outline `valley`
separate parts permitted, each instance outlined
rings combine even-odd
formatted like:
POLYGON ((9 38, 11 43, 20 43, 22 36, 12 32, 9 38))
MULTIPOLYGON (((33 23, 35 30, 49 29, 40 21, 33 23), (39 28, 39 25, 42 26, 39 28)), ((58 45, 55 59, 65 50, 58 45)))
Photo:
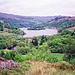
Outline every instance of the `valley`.
MULTIPOLYGON (((12 60, 19 64, 19 66, 14 68, 13 66, 11 69, 1 69, 0 67, 0 75, 75 75, 75 28, 75 19, 74 17, 66 16, 56 16, 38 17, 33 16, 31 17, 14 15, 10 14, 0 13, 0 57, 4 58, 8 60, 12 60), (11 47, 16 47, 16 50, 15 50, 11 47), (27 28, 30 28, 30 30, 27 30, 27 28), (37 28, 40 28, 40 30, 37 30, 37 28), (43 31, 42 28, 45 28, 43 31)), ((0 64, 4 65, 3 67, 5 67, 5 64, 0 60, 0 64)))

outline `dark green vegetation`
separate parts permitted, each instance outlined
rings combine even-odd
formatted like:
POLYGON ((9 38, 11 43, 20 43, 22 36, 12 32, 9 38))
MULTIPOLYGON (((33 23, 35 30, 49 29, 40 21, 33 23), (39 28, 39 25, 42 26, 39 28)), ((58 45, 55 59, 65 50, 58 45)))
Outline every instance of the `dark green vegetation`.
POLYGON ((75 45, 75 34, 73 36, 72 33, 75 33, 75 31, 75 30, 71 31, 71 33, 65 34, 62 35, 63 31, 62 33, 58 35, 48 36, 43 36, 45 35, 37 37, 28 39, 29 38, 17 37, 17 35, 9 35, 3 36, 5 35, 0 35, 0 56, 6 58, 6 59, 10 59, 15 61, 19 63, 20 66, 16 68, 12 68, 11 70, 1 70, 0 68, 0 75, 4 75, 9 74, 14 75, 15 73, 15 75, 19 74, 17 75, 23 74, 23 75, 27 74, 34 75, 38 74, 41 75, 43 72, 43 75, 44 75, 45 72, 45 74, 58 75, 64 74, 64 73, 69 75, 70 74, 74 75, 75 73, 74 71, 73 73, 75 62, 75 47, 74 49, 75 45), (17 46, 17 48, 18 49, 14 50, 11 48, 15 46, 17 46), (11 50, 4 50, 8 47, 11 50), (59 54, 59 53, 63 53, 64 54, 59 54), (42 70, 41 68, 42 66, 42 70))
MULTIPOLYGON (((24 60, 40 61, 55 62, 59 61, 59 60, 56 56, 52 56, 51 53, 64 53, 64 55, 65 55, 63 59, 60 59, 62 60, 64 59, 66 61, 71 61, 69 60, 74 59, 75 55, 75 47, 74 49, 75 45, 75 34, 72 33, 75 33, 75 29, 73 32, 68 30, 66 30, 65 30, 63 35, 63 31, 61 34, 52 36, 43 36, 45 35, 37 37, 28 39, 26 38, 16 37, 16 35, 6 35, 8 36, 1 35, 0 38, 0 48, 2 51, 6 51, 4 50, 1 49, 6 49, 6 48, 12 51, 13 47, 17 47, 16 51, 20 54, 23 55, 25 55, 25 59, 24 60), (67 33, 65 32, 67 31, 67 33)), ((7 58, 6 56, 8 55, 10 51, 9 50, 7 54, 7 51, 6 54, 4 52, 3 57, 7 58)), ((14 58, 13 60, 15 60, 15 56, 14 54, 14 58)), ((11 57, 12 60, 12 57, 11 55, 13 54, 10 55, 11 57)), ((19 56, 16 54, 17 55, 16 58, 19 56)), ((10 59, 9 56, 8 59, 10 59)))
MULTIPOLYGON (((13 27, 8 23, 4 22, 6 23, 1 23, 0 21, 0 31, 4 31, 5 32, 18 34, 23 35, 25 34, 25 32, 15 27, 13 27)), ((0 33, 4 33, 2 32, 0 32, 0 33)))
MULTIPOLYGON (((53 75, 64 75, 62 74, 71 75, 69 74, 73 75, 75 74, 74 69, 75 71, 75 30, 68 30, 67 31, 66 26, 72 25, 69 27, 74 26, 74 20, 68 21, 69 20, 66 20, 62 21, 51 23, 48 25, 46 26, 51 27, 49 26, 59 28, 59 27, 63 28, 59 30, 60 34, 55 35, 51 36, 44 36, 44 35, 36 37, 30 38, 17 37, 17 33, 18 35, 20 31, 18 28, 14 27, 13 28, 11 24, 6 24, 9 22, 3 21, 6 23, 1 23, 0 21, 0 57, 1 57, 12 60, 16 61, 20 66, 16 68, 12 68, 11 70, 1 70, 0 68, 0 75, 28 75, 26 74, 31 75, 50 75, 48 74, 53 75), (8 32, 3 32, 4 28, 8 28, 8 32)), ((11 19, 9 19, 10 21, 11 23, 11 19)), ((56 20, 59 18, 54 19, 56 20)), ((14 20, 13 22, 15 23, 14 20)), ((36 24, 35 26, 37 27, 36 24)), ((21 18, 23 18, 22 16, 21 18)), ((40 25, 39 26, 40 28, 40 25)))
POLYGON ((46 28, 36 27, 32 27, 30 28, 26 29, 28 30, 44 30, 46 28))

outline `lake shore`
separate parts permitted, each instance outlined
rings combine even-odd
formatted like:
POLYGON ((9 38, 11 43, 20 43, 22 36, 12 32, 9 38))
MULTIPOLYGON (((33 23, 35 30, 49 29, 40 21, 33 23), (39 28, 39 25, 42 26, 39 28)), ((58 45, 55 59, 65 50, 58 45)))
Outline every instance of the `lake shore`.
POLYGON ((27 28, 19 28, 19 29, 24 31, 26 34, 24 35, 20 35, 17 37, 28 37, 29 38, 39 36, 46 35, 50 36, 51 35, 58 34, 58 30, 56 29, 50 29, 46 28, 45 30, 27 30, 27 28))

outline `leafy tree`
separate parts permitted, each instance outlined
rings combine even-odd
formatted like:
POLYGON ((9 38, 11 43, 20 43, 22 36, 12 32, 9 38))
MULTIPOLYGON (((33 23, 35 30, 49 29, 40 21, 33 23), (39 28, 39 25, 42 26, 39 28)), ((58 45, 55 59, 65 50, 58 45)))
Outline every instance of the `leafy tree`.
POLYGON ((25 55, 26 54, 25 47, 21 46, 22 47, 17 46, 17 50, 20 54, 25 55))
POLYGON ((41 46, 44 42, 48 41, 47 40, 46 36, 42 35, 40 44, 41 46))
POLYGON ((34 46, 38 46, 38 41, 36 37, 32 39, 32 42, 34 46))
POLYGON ((25 43, 23 42, 20 42, 16 44, 18 45, 16 46, 23 47, 21 46, 25 47, 25 43))
POLYGON ((69 59, 69 61, 73 58, 75 58, 75 39, 74 41, 70 38, 68 38, 67 42, 66 51, 66 55, 64 56, 64 60, 68 61, 69 59))

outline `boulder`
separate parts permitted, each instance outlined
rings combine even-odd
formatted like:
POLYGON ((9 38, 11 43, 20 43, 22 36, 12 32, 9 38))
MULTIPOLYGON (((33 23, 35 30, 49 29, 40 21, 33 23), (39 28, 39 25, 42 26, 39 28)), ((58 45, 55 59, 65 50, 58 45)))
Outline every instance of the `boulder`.
POLYGON ((14 68, 19 66, 19 64, 18 64, 12 60, 8 60, 4 58, 0 57, 0 69, 11 69, 13 66, 14 68))

